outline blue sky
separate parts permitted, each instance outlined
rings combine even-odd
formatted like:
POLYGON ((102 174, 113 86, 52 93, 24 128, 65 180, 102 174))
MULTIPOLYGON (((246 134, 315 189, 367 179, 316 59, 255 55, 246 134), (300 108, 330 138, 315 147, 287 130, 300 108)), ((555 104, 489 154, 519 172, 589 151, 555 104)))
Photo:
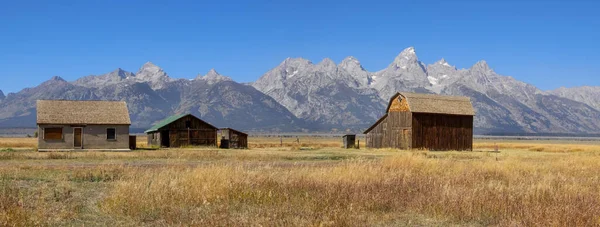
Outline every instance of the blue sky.
POLYGON ((169 1, 3 1, 0 5, 0 91, 16 92, 26 87, 32 87, 56 75, 71 81, 85 75, 107 73, 119 67, 135 73, 146 61, 151 61, 163 68, 173 78, 193 78, 199 73, 204 74, 212 68, 240 82, 253 81, 288 57, 304 57, 316 63, 328 57, 339 63, 344 57, 352 55, 358 58, 367 70, 376 71, 385 68, 405 47, 414 46, 421 61, 430 64, 442 58, 459 68, 467 68, 483 58, 500 74, 509 75, 544 89, 552 89, 562 86, 600 85, 600 18, 598 1, 362 1, 169 1))

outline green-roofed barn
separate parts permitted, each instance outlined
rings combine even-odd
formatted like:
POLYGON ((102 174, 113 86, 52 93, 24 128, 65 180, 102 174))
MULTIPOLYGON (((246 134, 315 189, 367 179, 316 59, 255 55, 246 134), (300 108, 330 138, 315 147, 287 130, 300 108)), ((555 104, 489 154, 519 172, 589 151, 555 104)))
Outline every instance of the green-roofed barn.
POLYGON ((169 117, 161 121, 145 132, 148 137, 148 146, 171 147, 196 146, 217 146, 217 128, 206 122, 191 114, 182 114, 169 117))

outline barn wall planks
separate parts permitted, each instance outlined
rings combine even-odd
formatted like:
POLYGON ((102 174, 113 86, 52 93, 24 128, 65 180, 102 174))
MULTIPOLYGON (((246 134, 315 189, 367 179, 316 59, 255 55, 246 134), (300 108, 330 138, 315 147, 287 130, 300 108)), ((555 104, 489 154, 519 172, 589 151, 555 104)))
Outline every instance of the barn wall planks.
POLYGON ((473 136, 473 116, 453 115, 433 114, 413 113, 413 140, 412 147, 415 148, 431 150, 472 150, 473 136))
POLYGON ((217 146, 217 129, 197 118, 191 115, 187 115, 173 122, 158 130, 160 132, 147 134, 149 138, 148 140, 150 145, 159 145, 165 147, 201 146, 217 146), (168 145, 163 142, 161 135, 168 135, 168 145), (168 132, 164 134, 158 133, 164 131, 168 132), (150 137, 154 134, 153 138, 150 137))
POLYGON ((412 145, 412 135, 411 131, 412 121, 412 112, 390 112, 385 119, 376 126, 366 135, 367 145, 368 148, 388 148, 411 149, 412 145))
POLYGON ((386 121, 387 117, 385 115, 386 119, 382 120, 367 133, 366 134, 366 147, 369 148, 382 148, 383 146, 383 123, 386 121))
POLYGON ((225 148, 242 149, 248 148, 248 136, 247 134, 233 129, 228 128, 224 128, 220 130, 223 138, 224 139, 228 141, 228 145, 226 146, 222 145, 221 143, 221 147, 225 148))
POLYGON ((159 147, 161 145, 160 143, 161 139, 160 136, 160 132, 157 131, 157 132, 148 133, 147 136, 148 141, 148 145, 153 146, 159 147))

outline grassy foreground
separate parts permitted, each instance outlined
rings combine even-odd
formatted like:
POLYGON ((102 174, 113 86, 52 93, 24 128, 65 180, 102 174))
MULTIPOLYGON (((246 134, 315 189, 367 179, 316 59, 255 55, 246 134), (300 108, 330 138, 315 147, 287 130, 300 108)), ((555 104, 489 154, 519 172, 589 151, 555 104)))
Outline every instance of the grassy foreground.
POLYGON ((256 225, 279 226, 362 226, 366 225, 401 226, 491 225, 580 226, 600 225, 600 145, 592 143, 478 141, 474 152, 441 152, 353 149, 348 151, 336 147, 342 143, 329 139, 308 139, 300 145, 287 141, 287 147, 276 147, 278 139, 258 138, 250 150, 224 150, 197 148, 113 153, 109 152, 40 153, 26 147, 0 150, 0 226, 65 225, 102 225, 137 226, 141 225, 220 226, 256 225), (501 153, 489 152, 497 145, 501 153))

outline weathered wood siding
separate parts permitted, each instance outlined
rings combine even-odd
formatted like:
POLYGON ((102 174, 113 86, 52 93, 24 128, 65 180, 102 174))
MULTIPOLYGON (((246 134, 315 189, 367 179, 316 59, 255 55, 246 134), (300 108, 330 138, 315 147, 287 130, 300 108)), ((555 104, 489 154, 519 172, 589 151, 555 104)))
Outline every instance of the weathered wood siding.
POLYGON ((223 138, 224 139, 229 141, 228 147, 224 147, 224 148, 243 149, 248 148, 248 138, 247 134, 242 133, 235 130, 225 129, 221 129, 221 131, 223 138))
MULTIPOLYGON (((169 139, 169 147, 196 146, 217 146, 217 129, 206 123, 190 115, 181 118, 162 128, 158 130, 159 132, 164 131, 168 131, 169 139), (189 120, 189 130, 186 124, 189 120)), ((155 143, 161 144, 161 146, 165 146, 161 143, 160 132, 155 143)))
POLYGON ((407 149, 411 149, 412 145, 412 134, 411 130, 412 120, 412 112, 390 112, 384 120, 382 121, 366 135, 367 145, 368 148, 388 148, 407 149))
POLYGON ((233 148, 248 148, 248 137, 247 135, 230 130, 230 147, 233 148))
POLYGON ((473 136, 473 116, 434 114, 413 113, 412 128, 413 142, 412 147, 416 149, 439 150, 472 150, 473 136))
POLYGON ((343 136, 343 146, 345 149, 354 148, 356 147, 356 136, 354 135, 347 135, 343 136))
POLYGON ((366 134, 366 147, 369 148, 382 148, 383 146, 383 126, 387 119, 387 116, 386 119, 381 120, 380 122, 367 133, 366 134))
POLYGON ((151 147, 159 147, 161 146, 160 141, 161 143, 160 132, 152 132, 147 134, 148 144, 151 147))

